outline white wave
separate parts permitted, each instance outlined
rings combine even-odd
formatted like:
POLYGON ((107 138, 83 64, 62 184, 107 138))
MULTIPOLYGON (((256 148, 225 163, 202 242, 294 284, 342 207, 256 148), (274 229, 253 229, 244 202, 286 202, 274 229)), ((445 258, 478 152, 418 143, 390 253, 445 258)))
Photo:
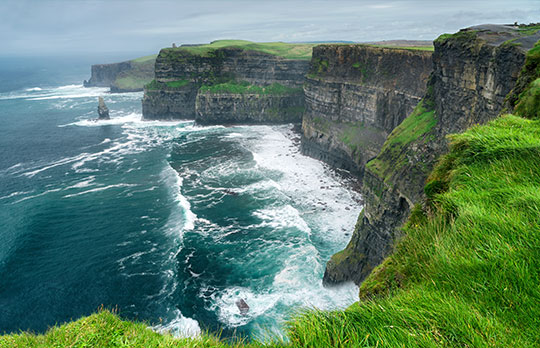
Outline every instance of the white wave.
POLYGON ((201 334, 201 330, 199 325, 197 321, 193 319, 189 318, 183 316, 180 311, 176 310, 176 317, 168 323, 154 326, 150 328, 159 333, 169 333, 177 337, 196 337, 201 334))
POLYGON ((302 218, 299 211, 290 205, 285 205, 277 208, 261 209, 254 212, 253 215, 264 221, 263 226, 269 226, 273 228, 296 228, 301 231, 310 234, 311 230, 307 224, 302 218))
POLYGON ((0 200, 7 199, 17 196, 27 194, 32 192, 34 191, 21 191, 17 192, 14 192, 8 195, 0 197, 0 200))
MULTIPOLYGON (((196 219, 197 221, 197 217, 191 210, 191 206, 188 200, 183 196, 181 191, 183 180, 178 172, 169 165, 167 165, 164 170, 165 182, 171 191, 175 201, 180 209, 183 222, 182 231, 186 231, 193 230, 196 219)), ((168 223, 167 225, 169 225, 168 229, 174 231, 177 227, 172 224, 168 223)), ((168 222, 177 220, 173 215, 168 222)))
POLYGON ((30 178, 41 172, 59 166, 71 163, 79 160, 83 158, 88 155, 87 153, 83 153, 79 155, 74 157, 70 157, 64 158, 46 165, 42 167, 28 172, 23 173, 21 174, 30 178))
POLYGON ((87 88, 82 85, 64 85, 66 86, 52 87, 41 87, 27 88, 22 90, 0 94, 0 100, 23 99, 32 101, 39 100, 49 100, 56 99, 60 100, 65 99, 74 99, 96 97, 109 93, 109 88, 95 87, 87 88))
POLYGON ((22 198, 12 203, 15 204, 31 199, 43 196, 49 193, 51 193, 56 192, 62 190, 60 188, 56 189, 47 190, 39 194, 22 198))
POLYGON ((235 132, 231 133, 225 136, 225 138, 236 138, 243 137, 244 135, 240 133, 233 133, 235 132))
POLYGON ((129 187, 138 186, 134 184, 112 184, 114 185, 103 186, 105 187, 100 187, 80 192, 63 196, 63 198, 69 198, 86 194, 90 193, 103 191, 106 190, 113 188, 125 187, 129 187))
POLYGON ((90 186, 95 179, 95 176, 91 176, 86 179, 73 185, 67 187, 63 190, 65 190, 77 188, 84 188, 90 186))

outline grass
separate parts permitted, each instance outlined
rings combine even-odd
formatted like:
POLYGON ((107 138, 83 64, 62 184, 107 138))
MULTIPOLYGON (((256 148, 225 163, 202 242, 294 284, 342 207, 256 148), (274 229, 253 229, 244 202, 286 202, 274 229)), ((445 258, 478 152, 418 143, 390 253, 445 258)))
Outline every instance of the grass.
POLYGON ((0 347, 11 348, 27 347, 36 348, 76 347, 85 348, 144 348, 148 347, 159 348, 171 348, 234 347, 263 347, 260 342, 247 342, 243 340, 232 340, 224 341, 217 336, 205 333, 195 339, 185 338, 181 339, 175 338, 169 334, 160 334, 149 329, 147 324, 121 320, 119 316, 108 310, 100 310, 99 312, 64 325, 51 328, 44 335, 36 335, 28 333, 24 333, 0 336, 0 347))
POLYGON ((157 57, 157 54, 153 54, 155 55, 150 55, 141 57, 131 60, 132 63, 134 63, 138 64, 151 62, 153 64, 155 61, 157 57))
POLYGON ((540 28, 540 24, 536 23, 535 24, 523 25, 525 24, 520 25, 518 29, 519 33, 524 36, 527 36, 536 34, 540 28))
POLYGON ((346 311, 326 312, 307 312, 290 325, 290 339, 298 346, 318 346, 351 347, 355 346, 424 347, 436 346, 475 347, 504 346, 534 347, 540 345, 540 321, 536 315, 540 310, 540 229, 538 222, 540 209, 540 121, 507 115, 489 123, 451 137, 451 152, 440 161, 430 181, 444 181, 443 190, 431 194, 426 208, 414 214, 405 227, 406 236, 398 245, 394 254, 375 270, 360 287, 364 298, 371 294, 378 294, 374 298, 357 303, 346 311))
POLYGON ((279 42, 273 42, 259 43, 243 40, 218 40, 208 44, 193 46, 183 46, 175 48, 168 48, 165 50, 180 51, 187 52, 195 55, 208 56, 217 49, 226 47, 235 48, 240 48, 246 50, 258 51, 274 55, 288 59, 298 59, 307 60, 311 59, 312 48, 318 44, 298 44, 279 42))
POLYGON ((114 85, 122 89, 136 89, 143 88, 143 86, 151 82, 153 77, 143 76, 132 75, 128 75, 126 76, 120 77, 115 80, 114 85))
POLYGON ((213 85, 203 85, 199 90, 200 92, 207 93, 220 93, 243 94, 279 95, 285 95, 302 93, 302 88, 292 88, 276 83, 266 86, 261 86, 253 85, 246 81, 232 81, 213 85))
POLYGON ((131 69, 120 74, 113 83, 114 87, 124 90, 134 90, 141 89, 154 78, 154 66, 157 55, 150 55, 131 60, 131 69))
POLYGON ((401 124, 394 129, 385 142, 378 156, 366 164, 366 168, 375 174, 387 181, 393 176, 391 175, 404 165, 406 161, 406 152, 403 151, 413 142, 429 136, 429 132, 434 128, 437 123, 435 112, 429 105, 428 99, 424 98, 417 106, 411 115, 404 120, 401 124))

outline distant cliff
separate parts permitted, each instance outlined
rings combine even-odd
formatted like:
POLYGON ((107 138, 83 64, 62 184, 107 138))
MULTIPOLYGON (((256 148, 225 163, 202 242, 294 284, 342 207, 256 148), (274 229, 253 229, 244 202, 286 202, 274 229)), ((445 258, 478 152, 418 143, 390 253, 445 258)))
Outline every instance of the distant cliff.
MULTIPOLYGON (((445 135, 463 131, 472 125, 484 123, 494 118, 501 112, 507 95, 514 87, 525 60, 526 53, 540 38, 540 34, 534 32, 530 35, 516 27, 506 26, 484 25, 462 30, 454 35, 443 35, 434 41, 433 70, 428 83, 426 95, 411 115, 395 128, 385 142, 379 154, 366 165, 362 190, 365 201, 365 207, 359 218, 355 231, 346 249, 337 254, 328 262, 324 278, 325 283, 336 283, 347 280, 353 280, 358 284, 391 252, 394 242, 400 235, 400 228, 415 204, 421 203, 424 196, 424 183, 439 156, 448 150, 445 135)), ((425 190, 439 190, 433 184, 425 190)))
POLYGON ((92 65, 91 70, 91 78, 83 83, 85 87, 110 87, 111 92, 119 92, 142 91, 145 84, 149 83, 154 77, 154 67, 156 55, 152 55, 128 61, 109 64, 100 64, 92 65))
POLYGON ((306 112, 303 119, 302 152, 308 155, 322 160, 338 168, 346 169, 361 175, 366 162, 377 155, 388 135, 414 108, 424 94, 427 80, 432 68, 431 51, 423 50, 376 47, 365 45, 322 45, 314 48, 311 64, 304 89, 306 97, 306 112))
MULTIPOLYGON (((143 101, 143 118, 148 119, 194 119, 200 123, 269 123, 300 122, 304 109, 304 97, 301 88, 309 63, 308 57, 293 57, 281 56, 262 44, 256 44, 261 46, 238 46, 237 40, 233 46, 228 46, 217 41, 209 45, 190 47, 167 48, 160 51, 155 64, 155 80, 146 86, 143 101)), ((275 43, 279 48, 292 49, 295 45, 275 43)), ((299 45, 304 50, 311 49, 311 45, 299 45)))

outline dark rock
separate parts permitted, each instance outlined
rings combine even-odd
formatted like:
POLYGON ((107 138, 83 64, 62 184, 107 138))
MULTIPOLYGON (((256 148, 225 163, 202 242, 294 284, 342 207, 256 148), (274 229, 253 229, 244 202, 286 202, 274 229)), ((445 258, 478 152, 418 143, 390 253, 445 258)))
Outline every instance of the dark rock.
POLYGON ((240 299, 236 301, 236 304, 239 310, 240 310, 240 314, 245 316, 249 312, 250 308, 249 306, 244 299, 240 299))
POLYGON ((98 100, 98 115, 99 115, 98 119, 101 120, 106 120, 110 119, 109 112, 109 110, 104 101, 102 97, 99 97, 98 100))

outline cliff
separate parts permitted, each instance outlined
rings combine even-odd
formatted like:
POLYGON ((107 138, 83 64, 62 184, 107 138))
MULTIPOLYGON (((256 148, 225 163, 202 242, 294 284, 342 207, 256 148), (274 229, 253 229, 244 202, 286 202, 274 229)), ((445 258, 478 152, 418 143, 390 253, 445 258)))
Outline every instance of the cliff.
POLYGON ((306 99, 306 110, 303 120, 302 150, 304 154, 320 159, 338 168, 346 169, 361 175, 366 162, 377 155, 388 135, 414 108, 424 94, 427 80, 432 68, 431 52, 427 50, 387 48, 364 45, 322 45, 314 48, 310 67, 304 88, 306 99))
POLYGON ((288 53, 295 45, 275 43, 280 50, 272 50, 270 44, 258 44, 234 41, 232 47, 217 41, 209 45, 183 47, 162 49, 157 57, 155 67, 155 80, 146 86, 143 101, 143 119, 195 119, 201 123, 267 123, 300 122, 303 111, 304 98, 301 89, 309 63, 305 56, 305 50, 311 50, 311 45, 296 45, 303 50, 300 56, 288 53))
POLYGON ((152 55, 123 62, 108 64, 102 64, 92 65, 91 70, 91 78, 83 83, 85 87, 110 87, 111 92, 121 92, 142 91, 144 85, 152 81, 154 74, 154 67, 156 55, 152 55))
MULTIPOLYGON (((496 117, 503 109, 505 98, 515 85, 525 60, 526 53, 540 37, 539 33, 525 31, 517 27, 507 26, 484 25, 465 29, 453 35, 443 35, 434 42, 433 71, 429 80, 426 95, 411 115, 392 131, 376 158, 367 163, 362 188, 365 204, 350 242, 345 250, 333 256, 327 264, 324 280, 327 284, 350 280, 359 284, 392 250, 395 242, 401 235, 400 228, 415 204, 421 203, 424 197, 424 184, 438 157, 447 150, 446 136, 451 133, 461 132, 474 125, 484 123, 496 117)), ((426 192, 441 190, 436 183, 425 187, 426 192)))

